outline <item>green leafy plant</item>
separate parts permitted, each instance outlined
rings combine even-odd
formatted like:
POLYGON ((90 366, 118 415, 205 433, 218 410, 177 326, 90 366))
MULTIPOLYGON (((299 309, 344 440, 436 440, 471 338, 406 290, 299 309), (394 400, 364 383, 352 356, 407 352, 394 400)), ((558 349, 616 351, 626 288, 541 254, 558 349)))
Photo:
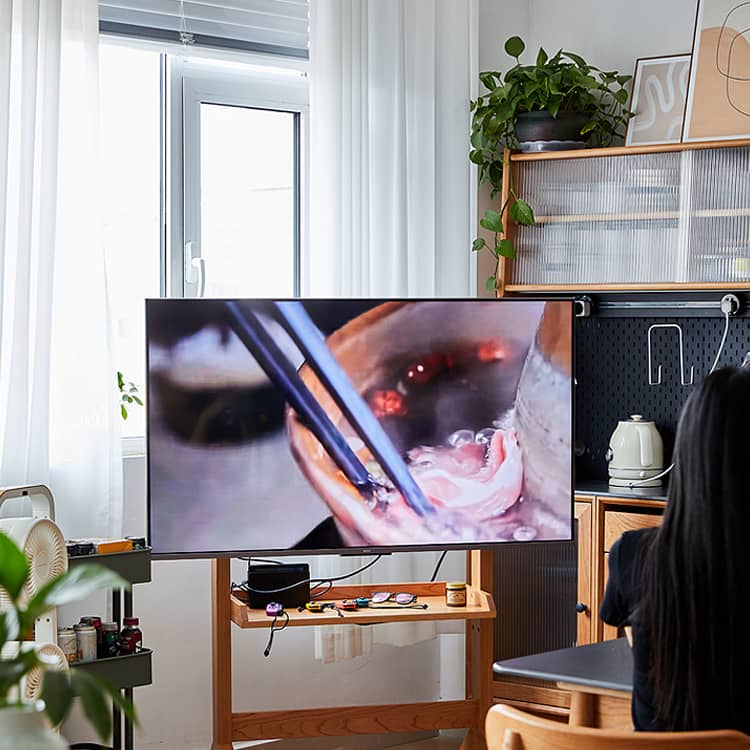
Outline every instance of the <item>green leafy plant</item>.
MULTIPOLYGON (((32 643, 22 640, 32 632, 36 619, 55 607, 61 606, 86 598, 96 591, 107 588, 129 588, 129 584, 114 572, 96 564, 83 564, 64 573, 45 584, 33 597, 26 599, 22 593, 30 573, 28 560, 16 544, 5 534, 0 531, 0 586, 8 595, 11 605, 0 610, 0 708, 23 706, 20 687, 22 679, 34 669, 45 670, 48 665, 44 657, 35 650, 32 643), (3 646, 13 642, 20 642, 20 648, 3 652, 3 646)), ((76 697, 81 699, 83 711, 102 741, 106 741, 112 730, 112 717, 108 702, 110 698, 132 721, 136 722, 134 707, 111 684, 80 669, 72 668, 67 672, 44 670, 42 694, 46 712, 53 726, 59 725, 67 716, 76 697)))
MULTIPOLYGON (((488 92, 471 102, 472 119, 470 161, 479 167, 480 182, 490 182, 492 199, 502 190, 504 148, 517 149, 516 123, 521 113, 546 111, 555 119, 561 112, 578 113, 587 116, 579 134, 586 136, 591 145, 605 146, 623 135, 631 113, 626 106, 628 93, 625 87, 632 77, 613 71, 603 71, 587 63, 579 54, 560 50, 551 57, 541 47, 533 65, 522 65, 519 59, 526 46, 520 37, 514 36, 505 42, 505 52, 517 62, 505 73, 486 71, 479 74, 480 80, 488 92)), ((512 184, 512 171, 508 194, 499 211, 488 210, 480 222, 481 227, 493 233, 495 239, 491 244, 480 238, 473 241, 472 251, 487 249, 496 257, 495 274, 487 279, 487 290, 496 289, 497 265, 501 257, 515 259, 516 252, 511 240, 500 237, 504 230, 502 218, 507 207, 514 222, 529 225, 535 223, 534 213, 529 204, 519 198, 512 184)))
POLYGON ((143 400, 138 396, 139 391, 137 386, 131 381, 127 380, 121 371, 117 371, 117 381, 120 394, 120 411, 123 420, 128 420, 128 408, 135 404, 143 407, 143 400))

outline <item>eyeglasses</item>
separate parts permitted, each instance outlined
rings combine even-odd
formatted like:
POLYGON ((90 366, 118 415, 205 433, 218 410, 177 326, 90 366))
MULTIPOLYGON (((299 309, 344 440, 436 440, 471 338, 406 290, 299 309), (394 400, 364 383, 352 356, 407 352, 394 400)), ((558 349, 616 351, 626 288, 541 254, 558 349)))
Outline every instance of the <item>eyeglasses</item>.
POLYGON ((417 599, 417 595, 411 593, 401 592, 394 593, 386 592, 373 592, 370 598, 371 604, 382 604, 392 601, 399 605, 405 606, 414 603, 417 599))

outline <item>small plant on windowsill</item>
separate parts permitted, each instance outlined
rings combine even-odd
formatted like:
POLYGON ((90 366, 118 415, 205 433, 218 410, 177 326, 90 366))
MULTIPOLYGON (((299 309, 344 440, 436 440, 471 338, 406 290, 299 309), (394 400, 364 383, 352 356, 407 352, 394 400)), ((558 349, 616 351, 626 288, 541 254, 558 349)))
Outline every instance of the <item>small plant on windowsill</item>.
POLYGON ((110 588, 129 588, 129 584, 117 574, 99 565, 85 563, 65 572, 49 581, 31 596, 26 593, 31 572, 28 560, 16 543, 0 531, 0 588, 8 602, 0 610, 0 749, 17 750, 32 748, 36 750, 60 750, 68 745, 48 727, 60 725, 69 713, 75 698, 80 698, 84 714, 103 742, 108 739, 112 730, 112 713, 108 703, 109 699, 135 723, 136 717, 132 703, 124 699, 116 688, 109 683, 75 666, 67 671, 56 671, 32 641, 26 640, 33 631, 36 620, 54 608, 85 599, 97 591, 110 588), (28 678, 42 679, 41 701, 25 698, 24 682, 28 678))
MULTIPOLYGON (((614 71, 603 71, 587 63, 579 54, 560 50, 550 58, 541 47, 533 65, 522 65, 519 59, 526 46, 518 36, 507 39, 505 52, 517 62, 505 73, 486 71, 478 75, 487 92, 471 103, 472 119, 470 161, 479 167, 480 182, 490 182, 492 199, 502 190, 505 149, 598 146, 607 146, 616 138, 622 136, 631 114, 626 105, 628 94, 625 86, 632 77, 614 71)), ((504 232, 503 220, 506 210, 517 224, 530 225, 536 223, 532 207, 517 195, 510 170, 507 196, 499 211, 487 210, 479 224, 494 235, 491 244, 479 237, 473 241, 472 250, 476 252, 487 249, 494 255, 495 273, 487 279, 486 290, 495 291, 498 266, 501 258, 515 259, 516 250, 511 240, 502 236, 504 232)))
POLYGON ((127 380, 121 371, 117 371, 117 381, 120 394, 120 412, 123 420, 127 420, 129 415, 128 408, 132 408, 133 404, 140 406, 144 405, 142 399, 138 396, 139 391, 137 386, 131 381, 127 380))

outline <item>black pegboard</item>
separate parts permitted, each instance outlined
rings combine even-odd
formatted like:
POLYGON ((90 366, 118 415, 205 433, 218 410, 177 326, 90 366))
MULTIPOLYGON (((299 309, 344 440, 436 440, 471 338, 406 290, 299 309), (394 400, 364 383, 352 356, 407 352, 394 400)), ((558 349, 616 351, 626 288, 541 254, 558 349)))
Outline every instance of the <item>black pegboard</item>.
MULTIPOLYGON (((577 444, 585 451, 576 460, 576 479, 608 479, 605 455, 610 437, 618 422, 632 414, 640 414, 655 421, 664 441, 665 461, 670 462, 677 422, 682 405, 692 390, 692 386, 682 386, 680 382, 678 337, 676 330, 655 330, 652 335, 653 368, 662 363, 662 384, 649 386, 647 333, 652 324, 677 323, 682 327, 686 378, 692 364, 695 368, 695 384, 707 374, 716 355, 724 327, 724 318, 718 315, 714 317, 630 318, 614 318, 596 317, 576 319, 576 351, 575 355, 576 395, 575 429, 577 444)), ((731 318, 727 342, 718 365, 739 364, 750 349, 750 318, 731 318)))

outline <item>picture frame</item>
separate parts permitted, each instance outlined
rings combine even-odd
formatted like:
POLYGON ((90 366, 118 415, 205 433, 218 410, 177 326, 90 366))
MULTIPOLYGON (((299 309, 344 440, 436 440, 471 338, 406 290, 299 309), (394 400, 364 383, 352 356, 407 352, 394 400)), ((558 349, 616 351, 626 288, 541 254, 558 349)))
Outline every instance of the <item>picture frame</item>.
POLYGON ((737 140, 750 138, 750 4, 736 0, 698 0, 689 82, 682 138, 682 142, 737 140))
POLYGON ((625 142, 626 146, 667 144, 681 142, 690 70, 691 54, 678 54, 639 58, 636 60, 629 109, 636 114, 628 122, 625 142))

